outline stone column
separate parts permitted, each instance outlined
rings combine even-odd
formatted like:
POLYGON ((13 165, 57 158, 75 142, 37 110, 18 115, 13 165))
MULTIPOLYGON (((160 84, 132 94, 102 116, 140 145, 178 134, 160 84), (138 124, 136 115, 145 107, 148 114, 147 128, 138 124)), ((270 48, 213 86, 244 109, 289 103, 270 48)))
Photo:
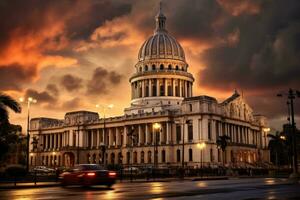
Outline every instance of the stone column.
POLYGON ((184 81, 184 87, 185 93, 185 97, 188 97, 188 92, 187 85, 187 81, 184 81))
POLYGON ((145 80, 142 80, 142 97, 145 97, 145 80))
POLYGON ((108 128, 108 134, 109 138, 108 145, 109 147, 113 145, 113 137, 112 128, 108 128))
POLYGON ((164 85, 165 92, 164 96, 168 96, 168 84, 167 79, 164 79, 163 83, 164 85))
POLYGON ((176 91, 175 90, 175 79, 172 79, 172 96, 175 96, 176 91))
POLYGON ((160 96, 160 81, 159 80, 161 79, 156 79, 156 86, 157 92, 157 96, 160 96))
POLYGON ((145 142, 147 146, 149 142, 149 134, 150 136, 149 132, 149 128, 147 122, 145 125, 145 142))
POLYGON ((116 140, 116 146, 119 146, 120 144, 120 134, 119 127, 117 127, 115 128, 116 140))
POLYGON ((140 146, 142 142, 142 135, 141 124, 139 124, 138 127, 138 138, 139 140, 137 145, 140 146))
POLYGON ((170 142, 170 134, 171 136, 170 131, 169 124, 170 126, 169 122, 166 122, 166 144, 169 144, 170 142))
POLYGON ((149 92, 149 97, 153 96, 152 95, 152 88, 153 80, 151 79, 148 80, 148 84, 149 88, 148 86, 149 92))
POLYGON ((124 142, 123 146, 126 147, 128 141, 127 140, 127 128, 128 127, 124 126, 124 131, 123 135, 124 139, 123 140, 124 142))

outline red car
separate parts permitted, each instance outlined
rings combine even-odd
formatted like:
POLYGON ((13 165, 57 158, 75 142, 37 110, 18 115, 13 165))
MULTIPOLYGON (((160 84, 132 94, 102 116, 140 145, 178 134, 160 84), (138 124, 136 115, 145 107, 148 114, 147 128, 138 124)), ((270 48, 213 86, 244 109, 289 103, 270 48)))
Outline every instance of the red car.
POLYGON ((81 165, 76 165, 73 169, 67 172, 62 173, 60 176, 61 183, 63 186, 72 185, 90 186, 93 185, 106 185, 107 187, 111 187, 116 181, 117 176, 116 172, 112 171, 105 170, 102 166, 95 164, 79 164, 81 165))

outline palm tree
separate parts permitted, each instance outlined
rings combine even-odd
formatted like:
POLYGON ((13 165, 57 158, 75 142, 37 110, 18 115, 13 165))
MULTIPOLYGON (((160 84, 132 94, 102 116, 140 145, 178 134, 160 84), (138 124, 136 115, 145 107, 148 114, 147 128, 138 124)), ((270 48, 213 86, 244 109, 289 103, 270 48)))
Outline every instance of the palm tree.
POLYGON ((8 108, 12 110, 17 113, 20 113, 21 111, 21 107, 19 103, 15 100, 9 96, 2 93, 0 93, 0 124, 9 123, 9 117, 7 108, 8 108))
POLYGON ((228 140, 230 140, 230 137, 226 135, 221 135, 223 136, 219 136, 216 142, 219 149, 220 148, 222 150, 223 154, 223 165, 225 165, 225 155, 226 157, 225 152, 226 148, 228 144, 228 140))

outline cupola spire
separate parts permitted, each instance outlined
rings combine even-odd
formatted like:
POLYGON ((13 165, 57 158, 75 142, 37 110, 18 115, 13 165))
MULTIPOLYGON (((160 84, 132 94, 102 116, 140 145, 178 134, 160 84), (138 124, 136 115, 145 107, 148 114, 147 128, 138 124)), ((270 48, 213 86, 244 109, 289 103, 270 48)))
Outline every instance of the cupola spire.
POLYGON ((162 12, 162 2, 160 2, 159 7, 159 11, 156 17, 156 28, 155 32, 164 31, 166 31, 165 26, 166 18, 162 12))

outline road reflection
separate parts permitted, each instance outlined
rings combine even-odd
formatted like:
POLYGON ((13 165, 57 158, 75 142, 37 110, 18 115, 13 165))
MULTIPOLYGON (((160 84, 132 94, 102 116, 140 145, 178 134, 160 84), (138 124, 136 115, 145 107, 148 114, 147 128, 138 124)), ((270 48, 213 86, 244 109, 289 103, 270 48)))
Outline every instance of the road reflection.
POLYGON ((154 182, 150 184, 150 193, 153 194, 160 194, 164 192, 165 191, 164 189, 164 185, 162 183, 158 182, 154 182))

